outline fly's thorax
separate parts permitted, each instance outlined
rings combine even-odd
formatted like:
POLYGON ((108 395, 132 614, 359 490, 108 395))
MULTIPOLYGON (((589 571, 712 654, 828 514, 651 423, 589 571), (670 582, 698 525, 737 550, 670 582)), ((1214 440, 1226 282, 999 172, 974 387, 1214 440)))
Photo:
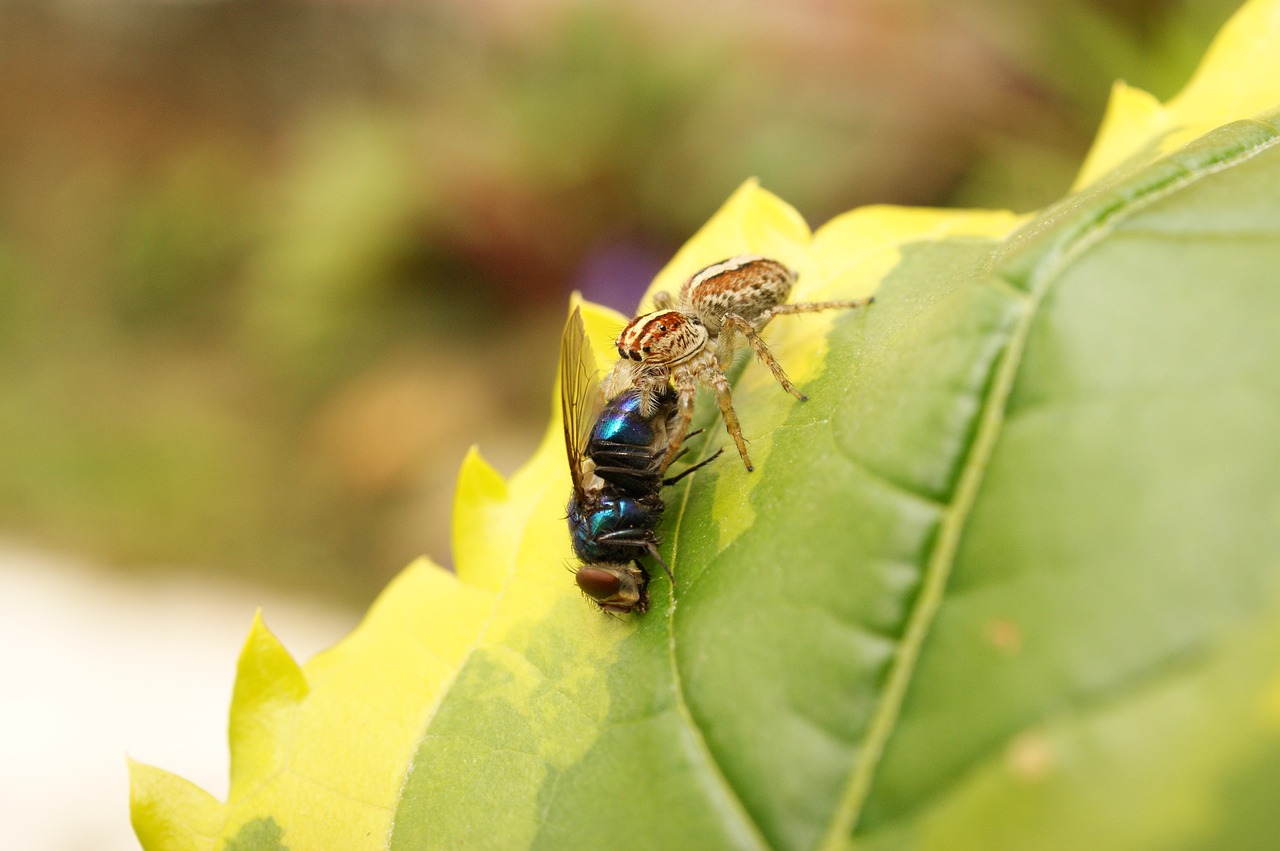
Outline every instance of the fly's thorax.
POLYGON ((697 317, 674 310, 663 310, 642 315, 632 320, 619 336, 617 342, 619 356, 641 365, 642 371, 648 372, 655 367, 668 367, 679 363, 693 356, 705 346, 709 338, 708 330, 697 317))
POLYGON ((575 496, 567 505, 567 520, 574 552, 583 562, 597 562, 611 560, 624 560, 634 554, 635 542, 642 542, 651 538, 651 531, 660 521, 665 506, 656 493, 626 494, 604 486, 605 482, 595 479, 603 486, 599 489, 587 489, 581 501, 575 496))
POLYGON ((722 317, 732 312, 752 322, 767 310, 786 301, 797 276, 796 272, 776 260, 754 255, 743 255, 703 268, 682 286, 680 302, 682 310, 699 318, 712 336, 719 334, 722 317))

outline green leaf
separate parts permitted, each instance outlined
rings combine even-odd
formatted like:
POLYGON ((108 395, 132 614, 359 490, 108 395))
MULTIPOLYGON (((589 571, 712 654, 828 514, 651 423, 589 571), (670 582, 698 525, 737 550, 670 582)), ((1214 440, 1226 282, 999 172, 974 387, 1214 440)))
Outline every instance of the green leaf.
MULTIPOLYGON (((746 250, 775 256, 802 270, 795 301, 878 293, 868 310, 777 318, 765 337, 810 401, 796 404, 757 363, 741 367, 733 394, 758 470, 748 475, 730 453, 668 492, 663 548, 679 587, 655 572, 648 615, 605 618, 575 592, 563 513, 570 487, 556 415, 536 456, 507 483, 473 453, 462 466, 455 517, 455 576, 420 561, 393 583, 353 635, 300 668, 258 621, 243 651, 232 708, 232 787, 224 805, 164 771, 133 764, 133 823, 146 848, 1020 848, 1271 847, 1280 836, 1273 792, 1280 780, 1280 365, 1280 116, 1234 121, 1243 98, 1198 106, 1202 136, 1164 153, 1169 128, 1130 120, 1115 170, 1081 175, 1087 188, 1025 223, 1010 214, 869 208, 843 215, 812 235, 793 209, 748 183, 654 282, 668 291, 703 264, 746 250)), ((1280 49, 1280 3, 1249 3, 1218 65, 1280 49)), ((602 367, 622 318, 588 306, 584 312, 602 367)), ((719 421, 705 415, 697 455, 727 443, 719 421)))

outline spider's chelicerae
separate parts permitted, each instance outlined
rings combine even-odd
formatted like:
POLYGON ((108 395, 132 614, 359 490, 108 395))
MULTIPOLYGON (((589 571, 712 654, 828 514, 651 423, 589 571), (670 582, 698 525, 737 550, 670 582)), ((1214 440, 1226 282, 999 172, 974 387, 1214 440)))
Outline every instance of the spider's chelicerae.
POLYGON ((708 266, 691 277, 681 288, 678 303, 666 292, 655 296, 655 311, 638 316, 627 325, 616 341, 621 360, 615 367, 608 381, 609 396, 635 386, 642 395, 642 414, 649 415, 663 389, 673 382, 677 391, 679 416, 663 463, 668 465, 680 450, 692 418, 697 385, 704 382, 714 390, 725 425, 748 471, 753 469, 732 400, 726 372, 743 337, 785 390, 803 402, 807 398, 790 382, 759 333, 774 316, 865 306, 874 298, 789 304, 785 302, 798 274, 776 260, 759 256, 739 256, 708 266))

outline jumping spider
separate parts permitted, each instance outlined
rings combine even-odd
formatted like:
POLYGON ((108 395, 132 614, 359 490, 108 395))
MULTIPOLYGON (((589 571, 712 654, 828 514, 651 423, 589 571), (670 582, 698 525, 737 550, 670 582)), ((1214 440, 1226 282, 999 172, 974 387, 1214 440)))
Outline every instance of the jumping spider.
POLYGON ((620 360, 609 377, 610 396, 633 386, 641 392, 643 415, 650 415, 663 391, 673 382, 678 394, 678 418, 662 464, 669 464, 679 452, 692 418, 698 382, 709 385, 715 392, 722 417, 748 472, 754 470, 732 401, 726 370, 731 364, 741 335, 785 390, 802 402, 808 398, 791 383, 759 334, 774 316, 865 306, 874 298, 789 304, 784 303, 798 274, 777 260, 751 255, 730 258, 702 269, 682 285, 678 303, 667 293, 658 293, 654 300, 655 311, 634 318, 616 339, 620 360))

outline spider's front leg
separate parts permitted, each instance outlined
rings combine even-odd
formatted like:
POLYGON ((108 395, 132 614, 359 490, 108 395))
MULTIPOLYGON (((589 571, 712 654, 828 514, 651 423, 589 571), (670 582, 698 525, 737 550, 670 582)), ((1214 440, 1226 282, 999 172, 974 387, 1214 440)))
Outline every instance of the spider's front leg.
POLYGON ((600 382, 600 389, 604 399, 611 399, 633 388, 640 389, 640 378, 633 362, 627 359, 619 359, 600 382))
POLYGON ((747 471, 752 472, 754 467, 749 457, 739 421, 733 406, 729 382, 726 375, 715 366, 714 362, 702 368, 698 377, 713 387, 726 429, 734 441, 747 471))
POLYGON ((692 372, 685 366, 676 369, 672 377, 675 383, 677 392, 677 417, 674 428, 670 435, 667 450, 662 461, 662 469, 666 470, 679 454, 693 417, 694 405, 696 397, 697 381, 692 372))

